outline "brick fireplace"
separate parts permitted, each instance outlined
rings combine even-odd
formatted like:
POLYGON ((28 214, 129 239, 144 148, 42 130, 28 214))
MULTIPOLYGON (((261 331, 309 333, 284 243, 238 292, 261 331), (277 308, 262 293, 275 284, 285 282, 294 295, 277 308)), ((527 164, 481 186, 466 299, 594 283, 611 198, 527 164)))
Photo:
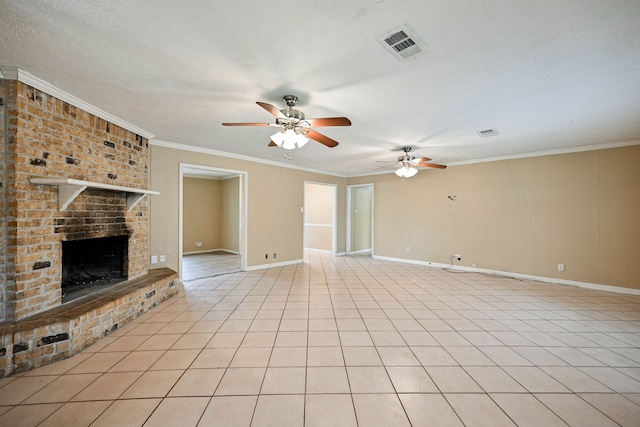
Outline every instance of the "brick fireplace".
POLYGON ((68 302, 102 288, 125 281, 128 277, 128 235, 62 241, 62 276, 61 281, 62 303, 68 302))
POLYGON ((0 78, 0 197, 3 221, 0 227, 1 250, 0 331, 3 337, 0 346, 0 377, 73 354, 175 293, 172 288, 176 274, 170 270, 148 272, 148 195, 149 150, 147 138, 88 112, 19 80, 0 78), (105 241, 117 242, 118 248, 100 249, 105 241), (121 291, 134 283, 133 294, 125 298, 121 291), (63 258, 67 263, 71 260, 81 265, 63 266, 63 258), (106 285, 113 285, 112 298, 106 285), (104 260, 108 265, 97 265, 104 260))

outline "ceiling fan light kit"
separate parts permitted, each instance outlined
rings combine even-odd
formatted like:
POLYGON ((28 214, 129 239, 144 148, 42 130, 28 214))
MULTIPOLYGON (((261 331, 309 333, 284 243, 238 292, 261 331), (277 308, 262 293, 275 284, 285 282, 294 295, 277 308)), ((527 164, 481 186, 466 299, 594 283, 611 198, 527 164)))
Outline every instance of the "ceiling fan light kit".
POLYGON ((278 146, 284 149, 288 150, 292 150, 296 148, 302 148, 309 140, 304 134, 298 133, 292 129, 285 129, 281 131, 276 133, 271 136, 271 140, 278 146))
POLYGON ((417 174, 418 170, 414 168, 410 165, 403 165, 403 166, 396 170, 395 173, 398 176, 402 178, 408 178, 412 177, 417 174))

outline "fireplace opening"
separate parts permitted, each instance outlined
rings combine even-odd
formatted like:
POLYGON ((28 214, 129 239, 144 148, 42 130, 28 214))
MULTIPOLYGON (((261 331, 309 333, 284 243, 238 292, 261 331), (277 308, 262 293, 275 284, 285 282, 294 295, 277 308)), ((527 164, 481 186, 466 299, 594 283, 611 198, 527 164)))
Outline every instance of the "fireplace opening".
POLYGON ((119 236, 69 241, 62 241, 62 303, 67 302, 89 294, 103 288, 126 280, 128 276, 128 236, 119 236))

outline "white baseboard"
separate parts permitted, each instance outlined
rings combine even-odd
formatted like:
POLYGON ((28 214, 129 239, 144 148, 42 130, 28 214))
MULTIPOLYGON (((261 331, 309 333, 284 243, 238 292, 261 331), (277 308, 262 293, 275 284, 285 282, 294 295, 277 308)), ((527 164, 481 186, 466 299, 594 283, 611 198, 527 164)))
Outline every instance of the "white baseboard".
POLYGON ((373 255, 373 258, 382 260, 419 265, 430 267, 443 268, 449 268, 452 270, 490 274, 519 279, 531 280, 540 282, 573 286, 596 290, 620 293, 636 295, 640 295, 640 289, 636 289, 609 285, 598 284, 554 278, 494 270, 454 265, 450 267, 450 264, 445 264, 427 261, 423 261, 373 255))
POLYGON ((246 271, 252 271, 256 270, 272 268, 285 266, 299 264, 305 262, 301 259, 297 259, 299 260, 294 260, 275 263, 266 264, 250 266, 247 267, 246 271))
POLYGON ((219 248, 217 249, 210 249, 198 251, 183 252, 183 256, 186 255, 202 254, 206 253, 217 252, 224 252, 236 255, 240 255, 240 252, 230 250, 226 249, 219 248))
POLYGON ((349 255, 355 255, 371 253, 372 255, 372 249, 370 248, 368 249, 364 249, 356 251, 353 251, 349 252, 349 255))
MULTIPOLYGON (((311 248, 303 248, 305 252, 306 251, 317 252, 321 253, 332 254, 332 252, 331 250, 327 250, 311 248)), ((345 256, 346 254, 346 252, 338 252, 334 255, 337 256, 345 256)))
POLYGON ((304 247, 303 250, 308 251, 331 254, 333 252, 330 250, 320 249, 314 248, 310 248, 304 247))

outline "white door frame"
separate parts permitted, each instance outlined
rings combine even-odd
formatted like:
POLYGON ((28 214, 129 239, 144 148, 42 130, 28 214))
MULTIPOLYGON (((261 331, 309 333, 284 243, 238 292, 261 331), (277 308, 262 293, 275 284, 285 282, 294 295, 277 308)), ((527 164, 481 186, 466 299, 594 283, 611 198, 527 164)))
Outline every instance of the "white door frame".
POLYGON ((179 182, 179 245, 178 249, 179 261, 179 277, 182 281, 183 236, 183 196, 184 172, 187 168, 191 172, 195 170, 202 172, 202 177, 218 174, 223 175, 233 175, 240 176, 240 187, 241 191, 240 200, 241 205, 240 214, 240 247, 241 265, 242 271, 247 271, 247 225, 248 199, 247 195, 248 183, 248 172, 215 167, 184 163, 180 163, 179 182))
MULTIPOLYGON (((333 188, 333 192, 332 225, 332 245, 331 254, 335 256, 337 252, 337 188, 337 184, 322 182, 315 181, 305 180, 302 186, 309 184, 318 185, 329 186, 333 188)), ((303 187, 303 209, 306 215, 306 192, 303 187)), ((303 248, 304 246, 305 223, 303 214, 303 248)))
POLYGON ((352 248, 352 241, 351 237, 352 233, 352 189, 359 187, 371 187, 371 253, 373 257, 374 253, 374 235, 373 231, 374 227, 374 183, 366 183, 368 184, 347 185, 347 225, 346 246, 346 250, 347 254, 353 253, 352 248))

